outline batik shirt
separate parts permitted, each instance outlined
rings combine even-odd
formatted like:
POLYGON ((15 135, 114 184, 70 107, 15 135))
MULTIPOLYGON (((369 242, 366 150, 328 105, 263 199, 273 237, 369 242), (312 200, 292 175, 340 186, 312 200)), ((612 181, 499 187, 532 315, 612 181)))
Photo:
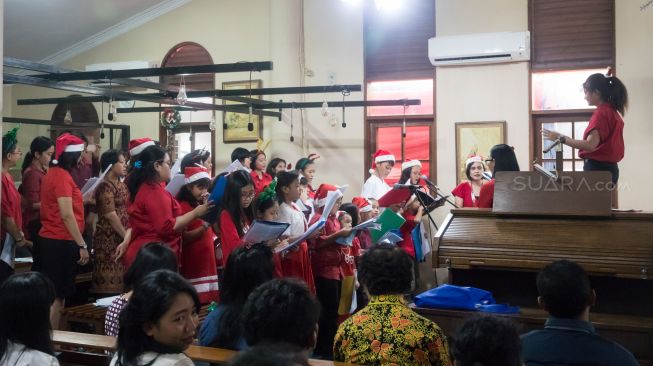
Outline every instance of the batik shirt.
POLYGON ((381 295, 371 297, 369 304, 359 312, 353 315, 340 325, 335 338, 334 349, 334 357, 336 361, 369 365, 432 365, 447 366, 451 365, 446 337, 440 328, 433 322, 417 314, 410 309, 401 295, 381 295))

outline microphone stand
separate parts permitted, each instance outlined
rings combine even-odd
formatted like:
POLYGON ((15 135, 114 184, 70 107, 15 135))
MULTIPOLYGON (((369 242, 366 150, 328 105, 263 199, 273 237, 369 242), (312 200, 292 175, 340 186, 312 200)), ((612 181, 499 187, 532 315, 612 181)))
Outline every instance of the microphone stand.
POLYGON ((410 189, 412 194, 414 194, 417 199, 420 203, 426 212, 426 214, 430 222, 436 229, 437 230, 439 230, 439 228, 432 217, 430 212, 428 209, 428 205, 426 205, 422 198, 416 191, 418 191, 420 187, 415 185, 412 185, 408 188, 410 189))
POLYGON ((448 196, 443 195, 438 187, 434 185, 430 182, 423 179, 422 179, 427 185, 431 190, 435 192, 436 198, 439 197, 443 199, 455 208, 459 208, 456 204, 447 198, 448 196))

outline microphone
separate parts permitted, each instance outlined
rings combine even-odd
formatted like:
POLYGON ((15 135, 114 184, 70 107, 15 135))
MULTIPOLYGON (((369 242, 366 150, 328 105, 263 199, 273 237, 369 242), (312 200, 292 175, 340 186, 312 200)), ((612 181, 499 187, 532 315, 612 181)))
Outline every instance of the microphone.
POLYGON ((554 141, 550 146, 543 150, 544 155, 545 154, 550 152, 550 151, 561 143, 560 139, 559 138, 555 140, 554 141))
POLYGON ((420 188, 420 186, 419 185, 405 184, 401 184, 397 183, 393 185, 394 190, 395 189, 402 189, 407 188, 411 189, 420 188))
POLYGON ((430 181, 425 175, 423 175, 419 178, 423 180, 427 183, 427 184, 433 187, 437 187, 436 188, 438 187, 430 181))
POLYGON ((492 179, 492 174, 489 172, 486 171, 482 173, 483 178, 489 181, 490 180, 492 179))

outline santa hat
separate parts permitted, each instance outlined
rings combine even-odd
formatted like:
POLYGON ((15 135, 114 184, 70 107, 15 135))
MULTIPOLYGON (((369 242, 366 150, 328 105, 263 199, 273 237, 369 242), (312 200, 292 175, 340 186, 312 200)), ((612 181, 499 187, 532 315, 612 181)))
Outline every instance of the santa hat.
POLYGON ((55 159, 52 160, 53 164, 58 164, 58 160, 63 152, 80 152, 84 150, 85 143, 82 139, 74 135, 68 133, 64 133, 56 139, 55 148, 55 159))
POLYGON ((360 213, 371 212, 372 210, 372 206, 366 198, 362 197, 355 197, 352 199, 352 203, 358 207, 360 213))
POLYGON ((188 184, 192 183, 201 179, 210 179, 209 173, 205 167, 195 166, 185 167, 184 171, 185 179, 185 183, 188 184))
POLYGON ((385 150, 379 149, 373 154, 373 160, 372 167, 369 171, 371 175, 374 172, 376 164, 379 163, 385 162, 389 162, 391 161, 394 165, 395 159, 395 157, 389 152, 385 150))
POLYGON ((416 166, 422 167, 422 165, 420 161, 416 159, 412 160, 405 159, 407 160, 403 163, 402 164, 402 171, 409 168, 416 166))
POLYGON ((144 149, 150 146, 154 146, 155 142, 149 138, 145 137, 145 138, 134 139, 130 141, 129 140, 128 147, 130 156, 135 156, 143 152, 144 149))
POLYGON ((465 163, 465 167, 466 167, 476 162, 481 162, 479 163, 483 164, 483 159, 481 156, 477 155, 472 155, 467 159, 465 163))
POLYGON ((339 193, 342 197, 342 194, 336 186, 328 184, 321 184, 318 188, 315 194, 314 201, 314 206, 318 208, 322 207, 326 204, 326 200, 328 192, 335 191, 339 193))

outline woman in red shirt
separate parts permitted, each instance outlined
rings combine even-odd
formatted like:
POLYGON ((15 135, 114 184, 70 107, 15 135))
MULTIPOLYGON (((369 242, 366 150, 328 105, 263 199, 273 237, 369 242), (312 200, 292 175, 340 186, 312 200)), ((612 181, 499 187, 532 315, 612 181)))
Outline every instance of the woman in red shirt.
POLYGON ((313 182, 316 170, 315 165, 315 160, 310 158, 316 155, 312 155, 307 158, 302 158, 298 160, 296 164, 296 168, 300 175, 300 181, 302 177, 306 178, 308 190, 307 191, 308 197, 313 200, 317 191, 313 188, 313 182))
POLYGON ((40 218, 42 226, 34 243, 33 254, 33 270, 43 273, 52 280, 55 288, 56 298, 52 306, 51 319, 53 329, 58 329, 60 313, 64 306, 65 298, 74 294, 77 264, 84 265, 88 263, 89 257, 87 246, 82 235, 84 224, 84 210, 82 194, 71 176, 70 172, 79 162, 86 143, 80 138, 69 133, 65 133, 57 138, 55 146, 55 158, 42 182, 40 218))
POLYGON ((49 138, 42 136, 38 136, 31 141, 30 150, 25 156, 22 167, 22 181, 19 190, 22 196, 23 214, 23 229, 28 239, 35 239, 41 227, 39 218, 41 202, 40 196, 42 181, 45 176, 47 170, 54 152, 54 142, 49 138))
POLYGON ((242 170, 237 170, 227 176, 227 182, 223 198, 222 207, 219 217, 219 225, 220 239, 222 247, 222 256, 226 262, 233 250, 242 244, 242 238, 249 228, 254 218, 254 214, 252 202, 255 196, 254 186, 250 174, 242 170))
MULTIPOLYGON (((497 172, 504 171, 519 171, 520 169, 514 151, 514 147, 504 144, 499 144, 492 147, 489 158, 485 160, 494 177, 497 172)), ((493 206, 494 185, 495 181, 492 179, 481 187, 478 207, 483 208, 492 208, 493 206)))
MULTIPOLYGON (((201 304, 208 304, 214 301, 218 301, 218 277, 214 246, 215 234, 208 223, 200 219, 195 219, 182 234, 182 248, 180 262, 180 273, 197 289, 201 304)), ((205 167, 189 166, 184 169, 186 185, 178 192, 177 199, 184 214, 190 212, 196 207, 205 202, 208 197, 207 190, 211 182, 209 173, 205 167)))
POLYGON ((483 176, 485 170, 485 166, 480 156, 474 155, 467 159, 465 165, 465 173, 468 180, 459 184, 452 192, 455 198, 455 204, 459 207, 478 207, 478 201, 482 187, 486 182, 483 176))
POLYGON ((252 159, 250 165, 251 171, 251 175, 253 182, 256 196, 257 195, 262 192, 272 181, 272 176, 266 172, 267 163, 266 154, 261 150, 251 150, 251 155, 252 159))
POLYGON ((554 131, 542 130, 543 137, 549 140, 558 140, 563 144, 579 149, 579 156, 584 159, 584 171, 609 171, 612 176, 612 182, 615 186, 619 177, 619 169, 617 163, 623 159, 625 150, 623 136, 624 123, 622 117, 625 113, 628 102, 628 95, 624 84, 608 70, 607 76, 599 73, 590 75, 583 85, 586 100, 589 105, 598 107, 593 113, 588 125, 584 132, 582 140, 570 138, 554 131))
POLYGON ((171 178, 170 159, 165 150, 159 146, 149 146, 138 155, 138 160, 132 162, 133 169, 127 178, 127 184, 130 194, 131 205, 128 210, 130 227, 124 241, 117 247, 116 254, 118 259, 124 254, 123 262, 126 271, 130 267, 140 248, 147 243, 154 242, 162 242, 168 245, 179 259, 181 248, 181 232, 194 220, 206 214, 210 208, 210 204, 199 205, 190 212, 183 214, 180 206, 173 196, 165 188, 163 184, 171 178))
POLYGON ((1 207, 1 218, 0 251, 7 250, 11 250, 11 255, 12 263, 6 263, 0 260, 0 283, 13 273, 13 261, 15 248, 4 248, 7 235, 11 236, 16 244, 20 246, 26 245, 30 246, 32 243, 25 239, 25 236, 21 230, 22 226, 21 198, 16 188, 12 177, 9 171, 10 168, 15 167, 22 154, 20 149, 17 144, 16 135, 18 128, 14 128, 2 137, 2 178, 1 207))

